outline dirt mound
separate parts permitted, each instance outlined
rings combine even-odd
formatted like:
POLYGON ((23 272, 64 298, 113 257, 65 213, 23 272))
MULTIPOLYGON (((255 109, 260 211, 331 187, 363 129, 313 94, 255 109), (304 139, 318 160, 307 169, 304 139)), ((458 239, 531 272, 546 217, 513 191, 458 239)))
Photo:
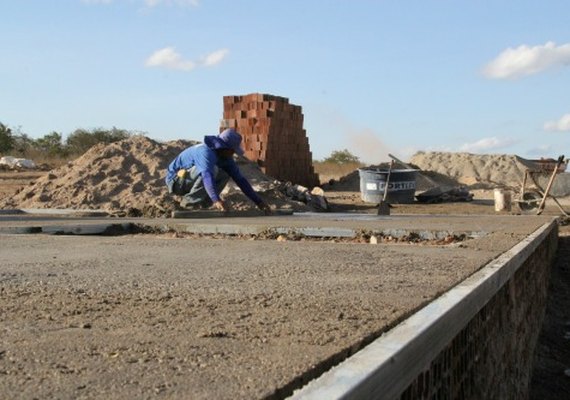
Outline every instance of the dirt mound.
POLYGON ((418 152, 411 159, 410 163, 418 167, 422 170, 431 171, 456 180, 459 184, 474 188, 489 189, 497 187, 515 188, 520 186, 526 167, 521 161, 522 159, 514 155, 497 154, 495 155, 479 155, 467 153, 435 152, 418 152))
MULTIPOLYGON (((471 189, 491 189, 499 187, 511 189, 519 188, 526 169, 540 169, 536 161, 524 159, 515 155, 498 154, 494 155, 479 155, 467 153, 435 152, 418 152, 411 159, 409 163, 411 166, 419 169, 416 180, 416 191, 424 191, 434 187, 448 187, 465 186, 471 189)), ((335 181, 324 186, 325 190, 334 191, 360 191, 360 179, 358 169, 335 181)), ((383 170, 388 170, 389 163, 385 163, 375 166, 368 167, 383 170)), ((396 162, 395 168, 405 168, 396 162)), ((543 176, 538 178, 543 180, 543 176)))
MULTIPOLYGON (((454 179, 441 173, 430 171, 422 171, 416 175, 416 191, 423 191, 436 186, 458 186, 462 185, 454 179)), ((338 180, 333 180, 322 187, 327 191, 341 191, 360 192, 360 175, 358 170, 356 170, 342 177, 338 180)), ((385 163, 367 167, 369 168, 387 171, 389 168, 389 163, 385 163)), ((394 169, 402 169, 407 167, 395 163, 394 169)))
MULTIPOLYGON (((107 145, 103 144, 96 145, 76 160, 51 171, 11 197, 0 201, 0 208, 24 208, 93 209, 104 210, 118 215, 141 216, 166 216, 177 207, 179 199, 167 193, 164 180, 167 166, 174 157, 185 148, 195 143, 182 140, 160 143, 143 136, 133 136, 124 140, 107 145)), ((250 181, 262 198, 275 207, 303 210, 307 207, 301 203, 289 200, 279 190, 280 183, 264 175, 255 164, 244 159, 239 159, 238 163, 243 173, 250 181)), ((255 207, 234 185, 229 185, 224 192, 224 198, 234 210, 247 209, 255 207)))

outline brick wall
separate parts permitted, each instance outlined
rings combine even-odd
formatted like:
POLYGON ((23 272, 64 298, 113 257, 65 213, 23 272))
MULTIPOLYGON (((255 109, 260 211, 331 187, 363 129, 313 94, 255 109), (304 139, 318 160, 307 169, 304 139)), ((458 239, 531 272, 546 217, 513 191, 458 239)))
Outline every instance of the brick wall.
POLYGON ((240 96, 223 96, 223 118, 221 122, 220 131, 229 128, 234 128, 242 134, 244 140, 243 145, 247 158, 258 163, 264 173, 279 180, 311 187, 318 185, 319 181, 312 164, 312 157, 306 132, 303 128, 303 114, 300 106, 291 104, 287 98, 265 94, 256 93, 240 96))
POLYGON ((476 399, 527 399, 532 367, 533 355, 544 316, 551 262, 556 250, 557 232, 555 228, 514 275, 439 354, 401 395, 400 400, 433 399, 476 399))

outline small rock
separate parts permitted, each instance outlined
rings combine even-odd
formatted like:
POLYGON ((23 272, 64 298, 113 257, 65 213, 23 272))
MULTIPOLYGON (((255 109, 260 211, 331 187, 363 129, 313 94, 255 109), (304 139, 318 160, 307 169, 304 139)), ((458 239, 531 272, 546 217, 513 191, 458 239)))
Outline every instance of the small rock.
POLYGON ((310 193, 313 195, 320 196, 324 196, 325 194, 324 190, 322 188, 318 187, 314 187, 311 191, 310 193))
POLYGON ((369 243, 372 244, 377 244, 378 242, 378 238, 376 236, 372 235, 370 238, 369 243))
POLYGON ((286 236, 282 235, 279 235, 276 240, 280 242, 282 242, 287 241, 287 240, 286 236))

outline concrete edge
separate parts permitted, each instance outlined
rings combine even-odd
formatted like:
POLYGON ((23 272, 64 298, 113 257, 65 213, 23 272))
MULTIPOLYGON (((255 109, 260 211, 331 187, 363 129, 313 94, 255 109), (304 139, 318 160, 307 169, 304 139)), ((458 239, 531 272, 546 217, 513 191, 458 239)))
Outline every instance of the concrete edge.
POLYGON ((512 248, 487 264, 480 270, 444 294, 349 358, 295 392, 289 399, 390 399, 395 398, 405 390, 408 386, 463 328, 476 314, 504 285, 552 231, 557 223, 554 218, 551 222, 545 224, 512 248))
POLYGON ((36 234, 59 235, 100 235, 115 232, 121 232, 125 233, 130 231, 133 224, 129 222, 123 223, 93 224, 42 225, 24 226, 0 227, 0 234, 36 234))
MULTIPOLYGON (((158 229, 164 232, 171 231, 198 234, 213 235, 217 234, 238 235, 281 234, 302 235, 308 237, 316 237, 355 238, 361 233, 362 229, 350 228, 344 228, 336 226, 299 226, 295 227, 269 224, 261 225, 243 223, 239 224, 223 223, 211 224, 194 221, 172 219, 166 222, 160 221, 151 223, 132 220, 122 222, 117 219, 112 219, 107 222, 103 222, 99 224, 63 221, 59 223, 52 221, 33 221, 36 223, 23 226, 0 226, 0 234, 60 234, 93 235, 105 233, 117 226, 139 225, 158 229)), ((421 240, 436 240, 443 239, 450 235, 463 235, 475 239, 485 236, 488 232, 480 231, 460 231, 413 229, 398 229, 389 228, 385 229, 370 229, 370 233, 376 235, 391 236, 395 238, 401 238, 415 233, 421 240)), ((130 231, 126 228, 122 232, 127 233, 130 231)))
POLYGON ((55 209, 25 208, 20 209, 0 209, 0 215, 20 215, 24 214, 33 215, 64 216, 70 216, 77 215, 85 217, 91 216, 96 217, 109 216, 109 212, 102 210, 76 209, 55 209))

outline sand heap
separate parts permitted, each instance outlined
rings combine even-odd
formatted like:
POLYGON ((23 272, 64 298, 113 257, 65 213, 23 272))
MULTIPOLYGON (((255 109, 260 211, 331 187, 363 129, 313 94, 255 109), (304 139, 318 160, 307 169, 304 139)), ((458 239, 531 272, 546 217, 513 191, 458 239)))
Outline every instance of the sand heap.
POLYGON ((514 189, 520 187, 526 169, 536 167, 533 161, 524 159, 514 155, 499 154, 481 155, 466 153, 436 152, 418 152, 411 158, 410 163, 418 167, 422 170, 429 171, 449 177, 455 180, 460 184, 472 188, 489 189, 499 187, 514 189))
MULTIPOLYGON (((104 210, 116 215, 141 216, 166 216, 178 206, 179 197, 168 194, 164 181, 167 166, 176 155, 194 142, 180 140, 164 143, 159 143, 143 136, 133 136, 124 140, 107 145, 100 144, 93 147, 83 155, 72 162, 51 171, 11 197, 0 201, 0 208, 46 208, 88 210, 104 210)), ((305 205, 287 198, 279 191, 280 183, 263 174, 255 164, 242 158, 237 161, 243 174, 247 177, 263 199, 273 207, 307 210, 305 205)), ((224 191, 224 198, 233 209, 243 210, 256 207, 233 184, 224 191)))
MULTIPOLYGON (((516 156, 503 154, 479 155, 467 153, 437 152, 417 152, 407 164, 420 169, 416 179, 416 191, 420 192, 436 187, 448 187, 465 186, 471 189, 482 189, 505 188, 513 190, 519 190, 526 169, 541 170, 541 163, 516 156)), ((354 171, 330 185, 325 185, 325 189, 332 191, 360 191, 360 179, 358 171, 354 171)), ((544 187, 550 176, 551 172, 534 175, 540 184, 544 187)), ((387 171, 389 163, 385 163, 369 167, 387 171)), ((395 168, 404 168, 403 166, 396 164, 395 168)))

